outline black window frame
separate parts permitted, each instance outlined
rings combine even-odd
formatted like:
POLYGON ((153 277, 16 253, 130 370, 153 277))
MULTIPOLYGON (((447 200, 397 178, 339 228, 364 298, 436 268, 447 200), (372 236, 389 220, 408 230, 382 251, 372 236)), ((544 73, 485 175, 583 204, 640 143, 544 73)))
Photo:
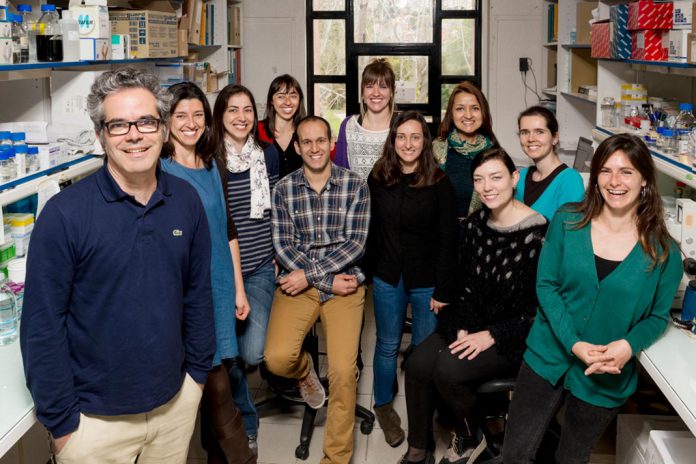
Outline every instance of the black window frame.
POLYGON ((314 114, 315 97, 314 92, 315 84, 344 84, 346 88, 346 115, 356 114, 360 112, 358 97, 359 93, 358 57, 364 55, 387 56, 428 56, 429 62, 428 85, 428 103, 397 103, 398 111, 413 109, 433 118, 432 127, 436 128, 439 124, 441 116, 441 86, 445 84, 456 84, 465 80, 473 81, 480 88, 482 80, 482 0, 476 0, 475 10, 442 10, 442 0, 433 0, 433 43, 392 44, 354 43, 354 23, 353 12, 354 0, 345 0, 345 11, 313 11, 313 0, 306 0, 307 65, 307 104, 308 114, 314 114), (442 75, 441 67, 442 47, 442 21, 448 19, 475 19, 475 75, 442 75), (314 20, 345 20, 345 39, 346 75, 315 75, 314 70, 314 45, 313 28, 314 20))

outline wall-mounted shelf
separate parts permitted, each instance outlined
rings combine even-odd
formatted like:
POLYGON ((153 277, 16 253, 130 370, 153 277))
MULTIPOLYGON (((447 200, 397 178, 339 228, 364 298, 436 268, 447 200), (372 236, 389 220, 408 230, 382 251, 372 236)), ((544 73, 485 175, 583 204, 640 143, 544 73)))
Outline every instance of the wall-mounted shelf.
POLYGON ((567 43, 569 44, 561 44, 561 47, 565 49, 591 49, 591 44, 573 44, 567 43))
POLYGON ((60 183, 67 181, 79 176, 87 174, 100 168, 103 163, 103 158, 93 155, 81 155, 73 158, 66 162, 46 170, 35 173, 0 185, 0 206, 4 206, 37 193, 39 186, 47 180, 55 180, 60 183))
MULTIPOLYGON (((679 162, 674 156, 666 154, 651 148, 650 151, 657 169, 661 172, 674 179, 685 183, 693 188, 696 188, 696 175, 689 166, 679 162)), ((606 128, 597 126, 592 132, 593 138, 599 142, 611 136, 625 131, 614 128, 606 128)))
POLYGON ((49 77, 51 71, 55 69, 76 68, 84 68, 101 66, 120 65, 139 63, 174 62, 182 61, 182 57, 175 57, 173 58, 156 58, 140 59, 118 60, 92 61, 58 62, 43 62, 20 64, 4 65, 0 65, 0 81, 42 78, 49 77))
POLYGON ((585 94, 573 92, 561 92, 561 94, 568 97, 573 98, 592 104, 596 104, 597 102, 597 97, 595 96, 590 96, 585 94))
POLYGON ((558 42, 548 42, 543 44, 544 46, 545 47, 554 48, 558 46, 558 42))

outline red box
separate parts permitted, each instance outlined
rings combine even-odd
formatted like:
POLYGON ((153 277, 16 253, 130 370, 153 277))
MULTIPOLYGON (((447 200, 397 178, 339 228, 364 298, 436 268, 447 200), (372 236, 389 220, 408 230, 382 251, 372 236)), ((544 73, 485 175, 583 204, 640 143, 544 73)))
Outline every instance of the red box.
POLYGON ((668 30, 673 28, 673 3, 669 2, 656 2, 652 0, 640 0, 635 2, 629 3, 628 26, 628 31, 641 30, 668 30))
POLYGON ((632 38, 632 51, 631 58, 635 60, 656 61, 668 61, 669 53, 669 31, 655 30, 646 30, 642 31, 635 31, 631 32, 632 38))
POLYGON ((596 22, 591 25, 591 57, 596 58, 610 58, 611 55, 610 50, 610 24, 607 20, 606 22, 596 22))

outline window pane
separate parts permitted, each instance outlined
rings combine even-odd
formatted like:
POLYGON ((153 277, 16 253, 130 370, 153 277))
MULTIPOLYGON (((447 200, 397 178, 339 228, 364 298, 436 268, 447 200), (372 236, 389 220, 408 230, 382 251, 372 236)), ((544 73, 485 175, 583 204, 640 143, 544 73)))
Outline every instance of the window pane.
POLYGON ((364 69, 372 60, 379 58, 386 58, 394 70, 396 77, 396 88, 395 103, 428 103, 428 56, 359 56, 358 63, 359 68, 358 73, 360 80, 364 69))
POLYGON ((450 96, 453 91, 456 84, 441 84, 441 119, 444 118, 450 96))
POLYGON ((476 7, 476 0, 442 0, 442 10, 474 10, 476 7))
POLYGON ((442 75, 474 75, 476 71, 475 66, 475 19, 442 19, 442 75))
POLYGON ((355 43, 429 43, 433 41, 433 0, 360 0, 354 2, 354 19, 355 23, 354 38, 355 43))
POLYGON ((345 46, 345 20, 314 20, 313 26, 314 52, 314 75, 345 75, 346 71, 345 46))
POLYGON ((314 85, 314 114, 324 117, 331 125, 333 138, 337 137, 339 128, 341 123, 346 116, 346 88, 345 84, 338 84, 320 83, 314 85))
POLYGON ((345 11, 345 0, 313 0, 313 4, 312 7, 314 11, 345 11))

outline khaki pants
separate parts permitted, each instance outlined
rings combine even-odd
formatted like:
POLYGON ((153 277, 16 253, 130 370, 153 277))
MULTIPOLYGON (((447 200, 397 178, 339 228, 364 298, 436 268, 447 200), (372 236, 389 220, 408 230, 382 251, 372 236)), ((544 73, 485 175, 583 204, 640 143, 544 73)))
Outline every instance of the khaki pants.
POLYGON ((329 397, 324 439, 324 457, 321 464, 349 464, 352 454, 357 384, 355 371, 365 299, 365 285, 360 285, 355 293, 347 296, 335 296, 321 304, 317 289, 311 288, 296 296, 289 296, 277 288, 271 312, 264 356, 269 371, 277 375, 292 378, 302 378, 309 374, 309 355, 301 351, 303 340, 319 317, 326 335, 328 365, 329 397))
POLYGON ((186 462, 189 444, 194 427, 202 391, 192 378, 186 373, 182 388, 169 402, 146 413, 125 415, 103 416, 80 414, 80 423, 56 458, 59 464, 116 464, 135 463, 136 459, 139 464, 174 464, 186 462))

